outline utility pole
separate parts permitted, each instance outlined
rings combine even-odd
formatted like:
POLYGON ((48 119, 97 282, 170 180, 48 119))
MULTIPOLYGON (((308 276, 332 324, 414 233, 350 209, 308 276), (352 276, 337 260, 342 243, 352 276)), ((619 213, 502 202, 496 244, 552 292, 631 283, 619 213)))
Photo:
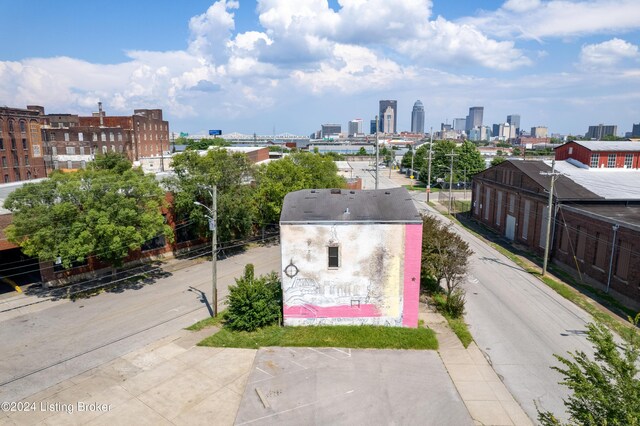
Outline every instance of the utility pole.
POLYGON ((411 148, 411 154, 412 152, 411 161, 411 173, 410 177, 411 181, 411 188, 413 191, 414 181, 414 161, 415 153, 414 146, 412 143, 411 148))
POLYGON ((445 155, 451 157, 450 175, 449 196, 449 209, 448 213, 451 214, 452 206, 452 193, 453 173, 453 160, 455 156, 457 156, 458 155, 453 153, 455 152, 452 150, 451 154, 447 154, 445 155))
POLYGON ((554 184, 560 174, 559 172, 555 172, 555 158, 552 162, 552 168, 551 172, 540 172, 541 175, 550 176, 550 185, 548 201, 547 212, 548 215, 547 220, 547 224, 544 255, 543 264, 542 276, 544 277, 547 271, 548 259, 549 254, 552 217, 553 193, 554 188, 554 184))
POLYGON ((212 301, 211 306, 213 314, 213 317, 216 317, 218 312, 217 281, 217 189, 216 185, 210 186, 202 186, 201 188, 206 189, 212 197, 212 204, 210 208, 195 200, 194 204, 205 208, 209 213, 209 228, 212 233, 212 239, 211 243, 212 247, 212 301))
POLYGON ((610 258, 608 274, 607 285, 605 293, 608 293, 610 288, 610 284, 612 272, 614 253, 615 253, 616 239, 617 232, 619 228, 619 224, 614 224, 612 227, 613 232, 612 245, 612 249, 610 258))
POLYGON ((376 154, 375 171, 375 188, 377 191, 379 185, 378 174, 379 153, 378 134, 378 122, 379 118, 377 114, 376 117, 376 137, 375 141, 376 145, 376 151, 375 149, 376 154))
POLYGON ((431 178, 431 167, 432 155, 433 133, 433 127, 431 127, 430 130, 430 143, 429 147, 428 168, 428 174, 427 181, 426 194, 426 198, 427 204, 429 201, 430 194, 430 190, 431 184, 430 186, 431 178))

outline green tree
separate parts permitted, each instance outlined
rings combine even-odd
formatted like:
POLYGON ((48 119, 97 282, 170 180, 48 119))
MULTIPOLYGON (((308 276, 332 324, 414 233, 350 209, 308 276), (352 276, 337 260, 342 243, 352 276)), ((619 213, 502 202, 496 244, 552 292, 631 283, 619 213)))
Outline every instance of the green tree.
MULTIPOLYGON (((435 141, 432 150, 431 173, 431 186, 439 178, 441 178, 448 182, 450 174, 450 158, 447 154, 455 153, 456 149, 456 144, 454 141, 446 140, 435 141)), ((426 182, 428 175, 428 161, 424 161, 419 169, 421 181, 426 182)), ((423 156, 416 155, 416 160, 423 156)))
POLYGON ((366 147, 360 147, 359 152, 358 150, 358 155, 361 156, 367 156, 368 154, 365 148, 366 147))
POLYGON ((430 293, 439 293, 443 283, 444 285, 446 300, 444 308, 455 317, 463 315, 464 309, 464 291, 461 286, 462 281, 468 270, 468 259, 473 253, 467 242, 448 226, 444 225, 434 216, 426 215, 423 219, 423 229, 421 271, 421 278, 424 282, 426 290, 430 293))
POLYGON ((207 211, 201 207, 194 205, 194 200, 210 207, 212 200, 206 187, 217 186, 217 214, 218 238, 221 245, 245 238, 252 233, 255 214, 253 199, 253 188, 249 185, 254 173, 252 165, 244 153, 232 153, 222 148, 209 149, 203 156, 196 151, 187 151, 174 157, 173 164, 175 175, 165 181, 174 196, 174 208, 177 218, 193 220, 201 234, 209 235, 207 211))
POLYGON ((95 162, 85 170, 69 173, 54 172, 46 181, 27 184, 10 194, 5 202, 5 207, 14 213, 12 224, 6 230, 9 240, 20 246, 24 253, 44 261, 54 261, 59 259, 64 267, 69 267, 74 262, 82 262, 89 256, 93 256, 114 266, 121 266, 124 259, 132 251, 137 250, 157 236, 162 235, 171 241, 173 237, 172 229, 166 225, 160 209, 165 205, 165 194, 153 175, 144 175, 140 169, 132 169, 130 163, 117 154, 98 155, 95 162))
POLYGON ((345 185, 345 179, 337 174, 337 166, 331 157, 314 153, 295 153, 290 156, 293 162, 304 170, 305 174, 309 177, 306 188, 343 188, 345 185))
MULTIPOLYGON (((623 337, 624 342, 620 350, 611 332, 602 324, 588 324, 587 338, 593 345, 595 351, 593 361, 583 351, 569 352, 571 359, 553 354, 563 367, 551 367, 565 377, 561 384, 571 389, 572 395, 564 402, 570 417, 570 424, 591 425, 624 425, 635 426, 640 425, 640 381, 638 363, 640 356, 640 342, 637 331, 640 314, 630 320, 634 328, 630 335, 623 337)), ((538 407, 538 421, 543 425, 559 425, 562 423, 550 412, 541 412, 538 407)))
MULTIPOLYGON (((427 167, 428 159, 428 152, 429 150, 428 143, 422 145, 415 150, 415 155, 413 167, 415 170, 419 170, 422 176, 422 168, 427 167)), ((401 164, 403 168, 410 168, 412 164, 411 163, 411 159, 414 154, 414 151, 410 149, 410 150, 406 152, 402 159, 401 164)), ((426 171, 424 175, 426 177, 426 171)))
POLYGON ((457 156, 454 159, 454 180, 462 181, 466 175, 467 181, 473 175, 485 169, 485 162, 480 152, 475 144, 469 141, 464 141, 461 146, 456 149, 457 156))
POLYGON ((279 323, 282 316, 282 299, 281 282, 275 272, 259 277, 254 277, 253 264, 248 264, 245 268, 244 276, 236 280, 235 285, 229 286, 229 295, 227 301, 228 308, 225 314, 225 326, 233 330, 242 331, 253 331, 262 327, 279 323))
POLYGON ((502 163, 503 162, 507 160, 504 157, 500 156, 495 156, 497 157, 493 158, 490 164, 492 167, 502 163))
POLYGON ((514 156, 518 156, 522 155, 522 152, 520 148, 518 147, 514 147, 512 151, 512 155, 514 156))
POLYGON ((214 138, 204 138, 197 141, 190 139, 186 139, 186 150, 205 150, 212 146, 219 147, 224 147, 231 146, 231 143, 221 138, 216 137, 214 138))

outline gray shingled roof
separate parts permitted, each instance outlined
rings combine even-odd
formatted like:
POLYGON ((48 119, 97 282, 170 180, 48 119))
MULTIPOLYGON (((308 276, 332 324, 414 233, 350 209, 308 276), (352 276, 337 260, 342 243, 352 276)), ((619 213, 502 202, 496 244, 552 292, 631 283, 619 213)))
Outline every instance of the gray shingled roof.
POLYGON ((292 223, 345 222, 362 222, 385 223, 395 222, 404 223, 421 223, 422 219, 414 205, 411 197, 405 188, 394 188, 390 189, 370 190, 334 190, 330 189, 302 190, 288 193, 285 197, 280 220, 281 224, 292 223))
MULTIPOLYGON (((558 200, 602 200, 602 196, 591 191, 568 177, 563 175, 558 178, 554 185, 554 192, 558 200)), ((509 163, 517 168, 533 180, 547 191, 550 189, 550 176, 539 174, 542 172, 551 172, 552 168, 545 161, 510 161, 509 163)), ((556 162, 557 165, 562 162, 556 162)))
POLYGON ((633 152, 640 151, 640 143, 632 141, 580 141, 576 140, 574 141, 570 141, 582 146, 592 151, 598 152, 599 151, 618 151, 633 152))

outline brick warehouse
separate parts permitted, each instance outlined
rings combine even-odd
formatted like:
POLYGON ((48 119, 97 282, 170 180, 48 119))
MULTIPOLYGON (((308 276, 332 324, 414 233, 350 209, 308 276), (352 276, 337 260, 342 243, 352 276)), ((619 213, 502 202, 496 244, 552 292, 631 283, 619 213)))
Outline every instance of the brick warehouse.
POLYGON ((46 153, 45 158, 48 169, 77 169, 85 167, 86 163, 92 160, 96 153, 118 152, 124 154, 132 161, 138 160, 142 157, 159 157, 169 150, 169 127, 168 122, 163 120, 161 109, 135 109, 133 116, 107 116, 98 103, 98 112, 89 117, 85 117, 71 114, 50 114, 44 116, 43 135, 46 147, 46 153))
MULTIPOLYGON (((563 174, 556 180, 553 197, 551 244, 550 259, 581 277, 585 283, 604 290, 608 288, 613 296, 629 306, 640 308, 640 268, 639 257, 640 247, 636 244, 640 239, 640 189, 629 182, 640 182, 640 171, 632 169, 592 169, 578 166, 567 161, 556 161, 556 171, 563 174), (614 239, 614 224, 617 226, 614 239)), ((473 179, 472 206, 471 213, 473 218, 518 244, 541 256, 544 252, 546 237, 547 208, 550 177, 540 173, 551 172, 550 162, 534 161, 507 161, 477 174, 473 179)))
POLYGON ((25 109, 6 107, 0 107, 0 183, 7 183, 46 177, 43 155, 43 149, 41 137, 41 127, 43 118, 39 107, 29 106, 25 109))

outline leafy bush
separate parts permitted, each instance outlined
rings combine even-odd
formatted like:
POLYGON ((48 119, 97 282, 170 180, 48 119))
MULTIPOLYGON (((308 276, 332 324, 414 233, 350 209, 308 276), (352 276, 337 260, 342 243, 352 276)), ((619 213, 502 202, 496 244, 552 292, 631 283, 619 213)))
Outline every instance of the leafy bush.
POLYGON ((265 326, 276 324, 280 321, 282 310, 282 296, 280 280, 275 272, 255 278, 253 264, 247 264, 243 277, 236 279, 236 284, 229 287, 229 295, 227 301, 228 308, 225 315, 225 326, 232 330, 243 331, 252 331, 265 326))
POLYGON ((460 318, 464 315, 465 309, 465 292, 460 289, 456 289, 447 297, 445 305, 445 310, 451 317, 456 318, 460 318))

